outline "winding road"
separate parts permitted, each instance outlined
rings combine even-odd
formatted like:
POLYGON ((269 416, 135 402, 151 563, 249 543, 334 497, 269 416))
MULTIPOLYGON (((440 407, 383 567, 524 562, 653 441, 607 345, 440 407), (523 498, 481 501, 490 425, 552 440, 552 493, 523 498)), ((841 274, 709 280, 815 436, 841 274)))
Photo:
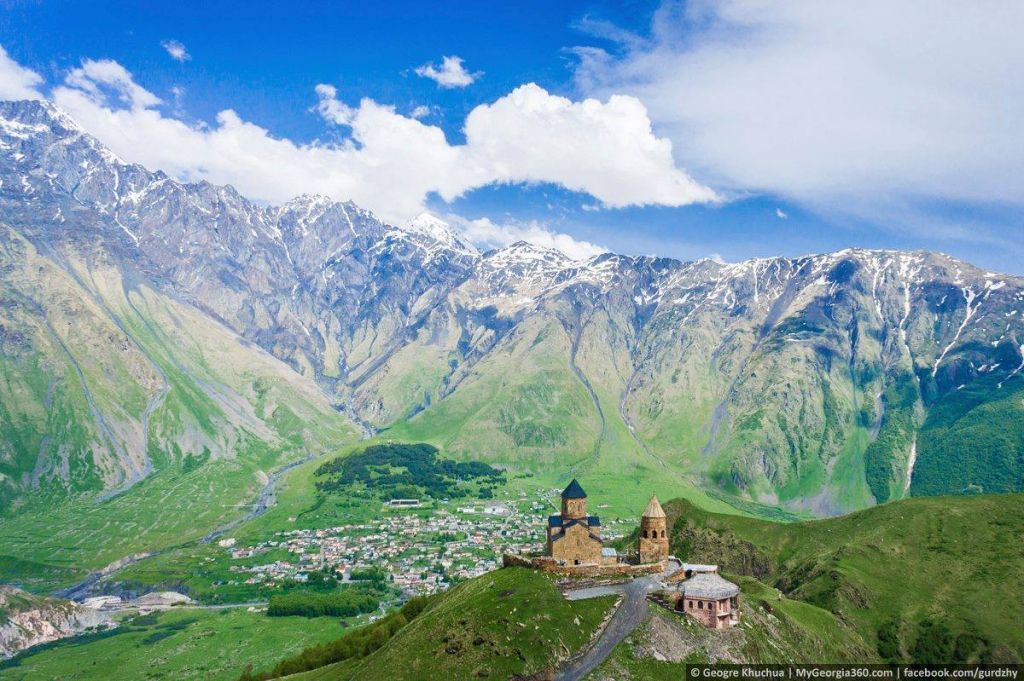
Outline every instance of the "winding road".
POLYGON ((555 676, 557 681, 579 681, 600 665, 627 636, 649 618, 650 614, 647 598, 648 593, 660 587, 658 581, 652 577, 642 577, 619 586, 583 590, 576 594, 571 593, 566 595, 570 600, 611 594, 617 591, 621 592, 623 597, 611 619, 597 640, 592 643, 581 656, 575 659, 555 676))

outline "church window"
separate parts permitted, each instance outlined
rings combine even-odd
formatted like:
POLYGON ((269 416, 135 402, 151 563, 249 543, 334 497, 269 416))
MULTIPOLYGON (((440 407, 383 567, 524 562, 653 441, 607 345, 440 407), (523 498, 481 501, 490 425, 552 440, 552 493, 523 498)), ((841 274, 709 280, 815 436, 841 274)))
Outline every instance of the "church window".
POLYGON ((661 533, 661 538, 665 538, 665 530, 662 530, 661 533))
POLYGON ((648 538, 648 531, 646 530, 643 531, 643 536, 644 538, 648 538))
POLYGON ((698 609, 703 609, 704 607, 703 601, 698 601, 698 609))

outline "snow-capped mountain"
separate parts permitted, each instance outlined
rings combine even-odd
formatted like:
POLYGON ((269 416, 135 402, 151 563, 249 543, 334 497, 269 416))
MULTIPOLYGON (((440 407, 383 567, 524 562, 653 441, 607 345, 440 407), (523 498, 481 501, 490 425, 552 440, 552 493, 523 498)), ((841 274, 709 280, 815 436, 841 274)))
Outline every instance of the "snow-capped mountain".
MULTIPOLYGON (((1020 415, 1021 401, 1009 399, 1024 386, 1024 280, 981 270, 938 253, 853 250, 795 258, 766 258, 732 264, 604 254, 581 261, 523 242, 482 254, 443 221, 425 213, 403 226, 387 225, 366 210, 321 196, 300 196, 282 206, 258 206, 229 187, 184 183, 119 159, 48 103, 3 101, 0 105, 0 216, 8 262, 18 262, 21 239, 54 266, 92 291, 113 271, 126 290, 143 285, 184 303, 291 367, 367 431, 393 427, 410 437, 439 438, 450 452, 526 470, 588 468, 596 472, 657 471, 722 493, 829 514, 907 494, 1024 487, 1023 443, 993 444, 978 456, 955 449, 952 428, 969 429, 981 405, 1007 418, 1020 415), (987 457, 985 476, 975 475, 977 457, 987 457)), ((10 464, 4 474, 15 481, 28 464, 10 464)), ((54 476, 69 475, 59 466, 40 464, 54 476)), ((128 336, 143 332, 121 324, 128 336)))

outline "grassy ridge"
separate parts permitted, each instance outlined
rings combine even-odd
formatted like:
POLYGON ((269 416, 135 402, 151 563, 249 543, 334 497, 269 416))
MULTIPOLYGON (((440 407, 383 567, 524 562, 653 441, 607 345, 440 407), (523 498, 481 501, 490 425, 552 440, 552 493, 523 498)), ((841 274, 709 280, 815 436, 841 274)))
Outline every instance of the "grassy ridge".
POLYGON ((488 677, 507 678, 513 674, 535 673, 578 650, 588 641, 613 604, 613 597, 574 602, 565 601, 550 576, 522 568, 505 568, 459 585, 414 619, 383 647, 352 668, 341 668, 325 678, 394 681, 417 679, 488 677))
POLYGON ((930 621, 947 627, 953 640, 962 634, 979 640, 968 653, 969 659, 1018 660, 1024 658, 1024 635, 1018 623, 1024 618, 1024 543, 1024 494, 970 497, 917 498, 886 504, 843 517, 792 524, 777 524, 750 518, 709 514, 680 499, 665 505, 672 529, 672 549, 689 560, 719 562, 727 572, 755 575, 793 598, 821 608, 852 624, 865 641, 876 645, 881 629, 892 635, 890 622, 900 623, 895 632, 896 644, 890 655, 899 660, 914 660, 915 645, 930 621))

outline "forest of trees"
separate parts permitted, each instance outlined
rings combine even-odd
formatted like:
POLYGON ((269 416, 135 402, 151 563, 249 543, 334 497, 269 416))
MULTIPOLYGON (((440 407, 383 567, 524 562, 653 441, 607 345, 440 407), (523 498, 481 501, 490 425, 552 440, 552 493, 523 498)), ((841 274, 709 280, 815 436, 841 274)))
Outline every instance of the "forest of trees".
POLYGON ((948 393, 932 407, 918 437, 917 459, 910 491, 913 496, 982 493, 998 493, 1024 491, 1024 419, 1020 418, 1024 384, 1019 378, 1005 383, 1002 388, 997 388, 999 377, 991 376, 973 382, 962 389, 948 393))
POLYGON ((336 458, 320 466, 316 471, 318 489, 326 492, 358 488, 384 499, 397 498, 459 498, 472 494, 487 498, 491 493, 490 485, 504 483, 504 473, 484 463, 477 461, 460 462, 439 457, 437 448, 427 443, 407 444, 396 443, 373 445, 351 455, 336 458))
POLYGON ((891 486, 896 472, 895 467, 897 454, 906 454, 910 448, 915 428, 914 417, 914 409, 917 399, 916 387, 912 375, 904 374, 888 387, 882 399, 885 409, 881 428, 876 439, 870 444, 865 452, 865 475, 868 486, 878 503, 888 501, 891 495, 891 486))

